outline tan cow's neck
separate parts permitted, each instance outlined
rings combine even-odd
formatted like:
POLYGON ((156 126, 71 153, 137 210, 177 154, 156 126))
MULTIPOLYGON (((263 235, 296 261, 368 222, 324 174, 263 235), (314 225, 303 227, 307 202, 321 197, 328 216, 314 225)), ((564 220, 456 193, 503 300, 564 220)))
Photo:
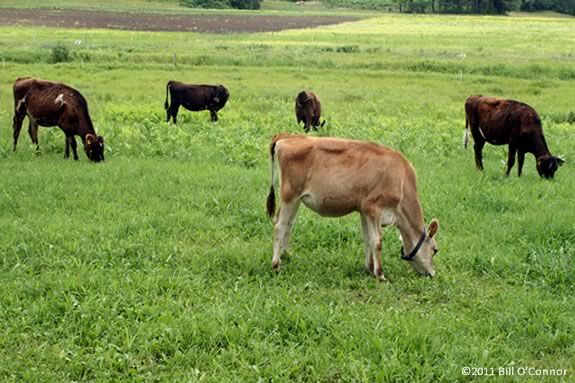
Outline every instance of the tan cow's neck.
POLYGON ((395 225, 400 231, 406 255, 415 247, 420 238, 425 227, 422 210, 416 194, 415 190, 406 190, 404 198, 399 205, 397 213, 398 214, 395 225))

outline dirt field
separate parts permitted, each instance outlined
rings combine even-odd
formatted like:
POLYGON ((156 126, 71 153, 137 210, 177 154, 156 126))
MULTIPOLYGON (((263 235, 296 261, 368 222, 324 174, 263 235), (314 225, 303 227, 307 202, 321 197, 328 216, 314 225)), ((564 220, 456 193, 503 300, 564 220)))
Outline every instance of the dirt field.
POLYGON ((73 28, 92 28, 115 29, 149 31, 188 31, 214 33, 259 32, 276 31, 288 29, 309 28, 324 25, 336 24, 357 19, 352 17, 326 16, 285 16, 251 15, 169 15, 134 13, 124 13, 95 11, 73 10, 7 9, 1 9, 0 14, 0 25, 12 25, 43 26, 73 28))

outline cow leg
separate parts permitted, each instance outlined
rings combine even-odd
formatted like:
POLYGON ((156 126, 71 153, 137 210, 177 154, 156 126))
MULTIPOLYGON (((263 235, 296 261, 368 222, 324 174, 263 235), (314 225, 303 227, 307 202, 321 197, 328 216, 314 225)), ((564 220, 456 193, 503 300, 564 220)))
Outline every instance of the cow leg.
POLYGON ((167 124, 170 120, 171 116, 171 104, 167 109, 166 107, 166 112, 167 116, 166 118, 166 122, 167 124))
POLYGON ((317 131, 318 131, 320 125, 319 116, 315 116, 315 114, 313 120, 312 125, 314 130, 317 131))
POLYGON ((306 118, 305 122, 304 123, 304 130, 307 134, 310 130, 310 120, 306 118))
POLYGON ((283 237, 282 236, 281 248, 280 252, 284 255, 287 255, 289 247, 289 244, 293 227, 297 213, 300 204, 300 200, 296 200, 298 201, 294 202, 295 206, 292 208, 293 210, 288 219, 283 237))
POLYGON ((216 122, 218 121, 218 117, 216 111, 210 110, 211 120, 212 122, 216 122))
POLYGON ((31 139, 32 143, 36 145, 36 150, 39 151, 38 134, 38 125, 31 120, 29 122, 28 132, 31 139))
POLYGON ((25 116, 25 114, 20 114, 16 113, 13 119, 13 151, 17 151, 16 150, 17 143, 22 126, 23 120, 25 116))
POLYGON ((483 168, 482 159, 482 151, 485 144, 485 141, 481 139, 474 139, 474 143, 475 161, 477 169, 481 170, 485 169, 483 168))
POLYGON ((71 145, 74 158, 75 161, 79 160, 77 152, 77 143, 74 135, 71 135, 66 138, 69 139, 71 145))
POLYGON ((64 158, 67 159, 69 158, 70 150, 70 142, 69 137, 70 136, 66 135, 65 144, 65 154, 64 158))
POLYGON ((520 177, 522 173, 522 169, 524 162, 525 156, 525 152, 521 150, 518 150, 518 176, 520 177))
POLYGON ((299 200, 295 200, 287 202, 282 201, 280 208, 276 217, 274 229, 274 249, 272 262, 272 266, 276 271, 280 271, 281 257, 282 253, 287 249, 287 245, 289 242, 289 238, 291 231, 300 202, 299 200))
POLYGON ((168 116, 167 121, 168 123, 171 115, 172 119, 172 120, 175 125, 177 121, 177 116, 179 109, 180 105, 179 104, 172 101, 172 102, 168 110, 168 116))
POLYGON ((511 170, 515 163, 515 159, 517 150, 517 146, 512 142, 509 143, 508 161, 507 165, 506 176, 509 176, 511 170))
POLYGON ((365 266, 367 270, 371 273, 373 270, 373 259, 371 253, 369 240, 370 238, 369 233, 369 229, 366 216, 362 213, 360 213, 361 222, 364 246, 365 258, 365 266))
POLYGON ((375 277, 382 281, 385 281, 385 277, 382 270, 381 255, 382 244, 381 241, 381 223, 379 217, 382 215, 378 214, 369 214, 366 216, 367 220, 367 224, 369 239, 369 244, 371 257, 373 264, 371 271, 375 277))

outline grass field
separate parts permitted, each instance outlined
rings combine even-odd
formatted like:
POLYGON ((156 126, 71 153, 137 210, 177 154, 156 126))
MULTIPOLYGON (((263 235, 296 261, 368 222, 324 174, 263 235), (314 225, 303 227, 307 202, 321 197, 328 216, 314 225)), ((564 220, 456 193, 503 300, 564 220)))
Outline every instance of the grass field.
POLYGON ((288 381, 445 382, 473 380, 461 373, 463 367, 529 367, 568 370, 566 377, 473 377, 480 381, 574 381, 575 366, 575 223, 574 218, 575 20, 562 18, 381 15, 361 21, 317 29, 255 34, 214 35, 0 27, 0 252, 0 379, 4 381, 288 381), (268 142, 273 133, 300 132, 293 115, 293 98, 301 88, 313 89, 322 97, 327 126, 317 134, 372 140, 404 152, 417 169, 419 193, 427 222, 434 216, 440 221, 435 279, 419 278, 399 256, 400 242, 395 228, 384 231, 383 268, 389 283, 381 283, 364 272, 359 218, 323 219, 302 208, 294 231, 291 254, 278 276, 271 270, 272 226, 264 207, 269 184, 268 142), (532 155, 526 157, 523 177, 504 177, 505 148, 489 146, 484 151, 485 172, 475 171, 472 150, 462 148, 465 97, 477 93, 521 99, 539 110, 551 151, 567 160, 552 182, 539 179, 532 155), (99 134, 106 136, 107 162, 93 165, 82 155, 78 162, 63 160, 64 136, 58 129, 40 129, 41 152, 37 156, 23 128, 17 153, 11 151, 13 102, 10 87, 16 77, 28 75, 65 82, 83 91, 99 134), (208 114, 181 111, 177 126, 164 123, 165 84, 170 79, 200 83, 224 83, 232 94, 217 124, 210 123, 208 114), (50 49, 58 40, 72 47, 72 62, 50 64, 50 49))

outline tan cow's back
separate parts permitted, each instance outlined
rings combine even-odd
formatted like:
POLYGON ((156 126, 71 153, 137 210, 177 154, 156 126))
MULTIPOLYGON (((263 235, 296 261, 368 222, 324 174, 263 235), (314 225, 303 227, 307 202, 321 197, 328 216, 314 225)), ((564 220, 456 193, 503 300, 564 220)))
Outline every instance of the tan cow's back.
POLYGON ((282 191, 282 200, 290 200, 295 197, 301 197, 304 204, 321 215, 338 216, 361 210, 366 201, 371 201, 375 198, 382 205, 393 209, 402 200, 406 182, 410 184, 407 189, 414 189, 415 177, 413 168, 401 154, 391 149, 371 143, 344 139, 301 136, 278 136, 275 142, 275 151, 281 173, 282 191))

